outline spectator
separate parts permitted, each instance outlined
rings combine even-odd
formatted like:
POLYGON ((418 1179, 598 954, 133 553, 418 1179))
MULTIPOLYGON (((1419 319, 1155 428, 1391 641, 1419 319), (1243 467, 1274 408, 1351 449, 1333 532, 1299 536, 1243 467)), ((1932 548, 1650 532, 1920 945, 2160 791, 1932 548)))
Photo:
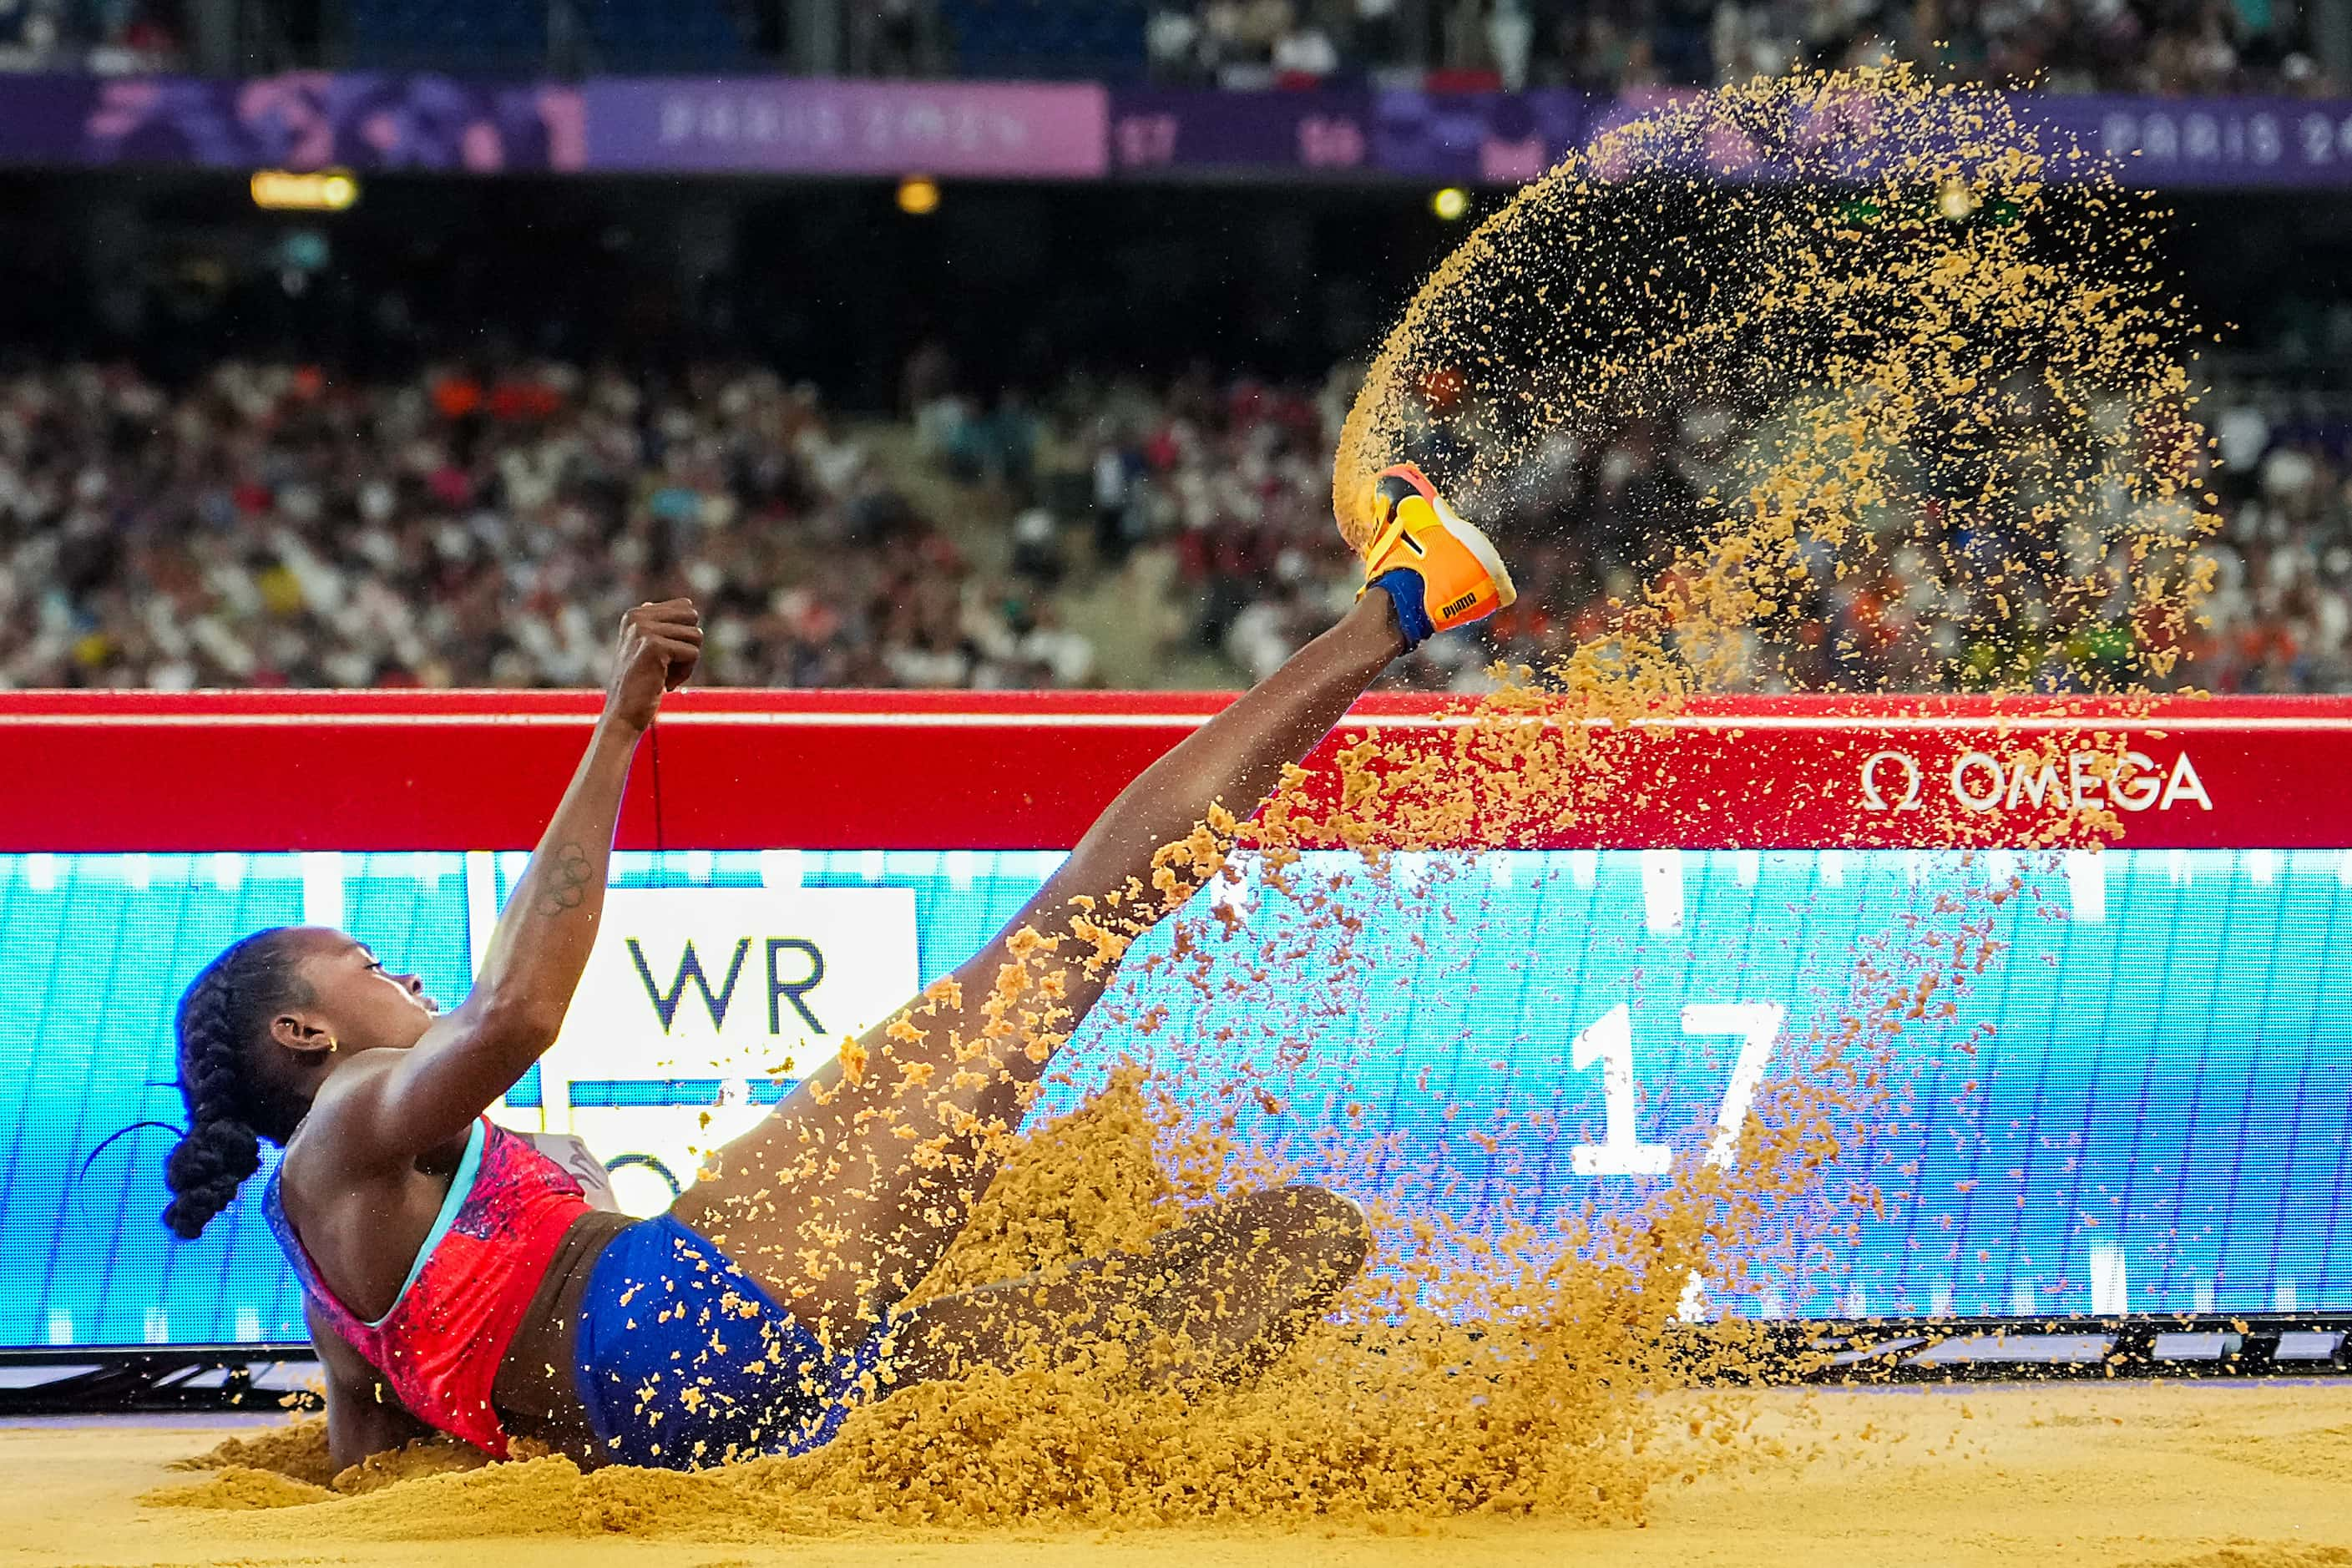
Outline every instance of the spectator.
POLYGON ((1506 90, 1516 92, 1525 89, 1528 81, 1530 54, 1535 36, 1534 24, 1519 0, 1496 0, 1486 22, 1487 41, 1506 90))
POLYGON ((1339 54, 1328 35, 1318 26, 1303 23, 1287 29, 1275 44, 1270 60, 1278 79, 1311 82, 1330 76, 1339 68, 1339 54))

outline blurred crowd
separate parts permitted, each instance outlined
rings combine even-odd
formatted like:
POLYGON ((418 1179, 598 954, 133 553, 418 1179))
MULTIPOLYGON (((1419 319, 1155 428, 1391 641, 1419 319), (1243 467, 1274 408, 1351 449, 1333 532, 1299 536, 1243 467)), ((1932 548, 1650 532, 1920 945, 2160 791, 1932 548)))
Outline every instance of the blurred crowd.
MULTIPOLYGON (((2253 381, 2218 388, 2204 408, 2219 449, 2222 528, 2200 546, 2213 589, 2184 638, 2134 622, 2123 548, 2075 543, 2039 585, 2011 585, 2000 609, 1970 603, 1952 567, 1915 545, 1894 542, 1843 574, 1817 559, 1811 585, 1738 655, 1732 681, 1759 689, 1929 689, 1966 683, 2076 687, 2091 679, 2142 681, 2151 645, 2178 656, 2168 682, 2225 691, 2352 691, 2352 403, 2253 381), (2062 588, 2061 578, 2106 585, 2085 594, 2062 588)), ((1133 605, 1157 584, 1163 637, 1218 656, 1232 681, 1261 679, 1347 606, 1362 576, 1330 521, 1330 457, 1359 383, 1343 368, 1320 385, 1287 387, 1196 374, 1162 387, 1074 383, 1018 426, 1045 430, 1039 493, 1062 500, 1024 515, 1034 531, 1013 550, 1014 569, 1043 584, 1065 581, 1073 533, 1097 571, 1120 571, 1138 584, 1121 602, 1133 605)), ((1741 421, 1727 408, 1696 405, 1670 419, 1633 421, 1595 439, 1553 438, 1505 491, 1457 497, 1503 544, 1521 590, 1519 605, 1476 630, 1436 638, 1390 673, 1392 685, 1469 691, 1486 688, 1495 661, 1542 667, 1611 634, 1612 605, 1639 601, 1726 474, 1741 421)), ((2032 562, 2042 541, 1964 541, 1960 554, 2032 562)), ((1418 453, 1439 473, 1451 468, 1443 434, 1424 432, 1418 453)), ((956 416, 947 423, 966 432, 995 424, 956 416)))
POLYGON ((642 600, 690 592, 711 616, 704 679, 714 683, 793 686, 1030 686, 1082 684, 1092 677, 1090 648, 1055 630, 1051 606, 983 577, 811 395, 763 372, 709 370, 658 383, 558 364, 533 364, 494 378, 450 366, 395 385, 352 388, 298 366, 232 363, 173 394, 124 369, 75 364, 0 378, 0 683, 16 686, 575 685, 599 682, 619 611, 642 600))
MULTIPOLYGON (((1344 371, 1318 386, 1280 386, 1197 373, 1162 385, 1074 380, 1039 398, 968 396, 921 358, 908 367, 903 420, 847 425, 810 391, 761 370, 709 367, 658 380, 543 362, 489 374, 451 364, 393 385, 349 386, 298 365, 226 363, 192 386, 169 391, 121 367, 60 364, 0 375, 0 686, 585 685, 600 679, 613 621, 628 604, 685 591, 704 604, 710 630, 704 680, 730 685, 984 687, 1242 683, 1263 677, 1347 607, 1361 577, 1330 521, 1330 455, 1355 387, 1344 371)), ((2305 395, 2224 388, 2210 405, 2227 524, 2209 548, 2215 591, 2180 676, 2216 690, 2352 690, 2352 419, 2305 395)), ((1659 562, 1658 537, 1706 487, 1727 428, 1722 411, 1697 408, 1562 456, 1541 500, 1485 507, 1518 573, 1522 603, 1486 629, 1437 638, 1391 673, 1406 686, 1475 690, 1494 658, 1540 664, 1601 633, 1607 600, 1635 598, 1659 562)), ((1956 650, 1887 629, 1937 616, 1934 570, 1896 550, 1870 572, 1822 584, 1750 673, 1755 685, 1916 686, 1952 681, 1956 650)), ((2127 654, 2130 626, 2097 616, 2043 634, 2074 669, 2127 654)))
MULTIPOLYGON (((2184 94, 2342 92, 2315 65, 2302 8, 2278 0, 1147 0, 1142 25, 1144 61, 1087 60, 1090 69, 1148 69, 1156 79, 1252 88, 1402 71, 1442 87, 1574 87, 1597 91, 1716 84, 1789 68, 1908 59, 1964 79, 2039 83, 2049 90, 2184 94)), ((0 69, 83 67, 109 73, 183 64, 184 0, 0 0, 0 69)), ((842 8, 857 68, 883 74, 955 74, 961 11, 951 0, 876 0, 842 8)), ((793 65, 759 53, 792 37, 791 0, 744 0, 733 8, 745 42, 744 68, 793 65)), ((1057 0, 1076 14, 1098 15, 1102 0, 1057 0)), ((278 47, 303 55, 287 32, 278 47)))
POLYGON ((2242 389, 2218 396, 2210 423, 2224 465, 2217 477, 2226 522, 2208 549, 2216 564, 2213 591, 2206 605, 2208 626, 2193 647, 2189 679, 2211 690, 2278 692, 2352 690, 2352 413, 2338 400, 2242 389))
POLYGON ((1154 71, 1163 79, 1303 85, 1318 79, 1412 66, 1467 87, 1572 87, 1601 91, 1735 81, 1798 66, 1873 65, 1901 58, 1963 79, 2037 83, 2055 92, 2327 92, 2294 7, 2269 0, 1160 0, 1146 30, 1154 71))

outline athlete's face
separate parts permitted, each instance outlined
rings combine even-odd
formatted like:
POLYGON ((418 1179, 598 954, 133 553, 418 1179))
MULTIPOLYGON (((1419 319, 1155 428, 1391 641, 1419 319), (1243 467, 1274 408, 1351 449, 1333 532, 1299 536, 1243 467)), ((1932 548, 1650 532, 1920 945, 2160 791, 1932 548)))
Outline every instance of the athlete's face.
POLYGON ((310 949, 301 968, 315 994, 313 1011, 341 1053, 378 1048, 407 1048, 416 1043, 439 1010, 415 974, 393 972, 369 948, 341 931, 315 928, 302 933, 310 949))

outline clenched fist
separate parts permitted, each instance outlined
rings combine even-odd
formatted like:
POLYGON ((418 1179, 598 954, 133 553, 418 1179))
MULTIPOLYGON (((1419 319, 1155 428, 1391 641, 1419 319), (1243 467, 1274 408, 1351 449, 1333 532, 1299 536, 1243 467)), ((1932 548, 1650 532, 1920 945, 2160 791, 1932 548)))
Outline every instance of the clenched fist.
POLYGON ((620 629, 615 667, 608 692, 606 716, 640 732, 651 724, 665 693, 682 686, 697 668, 703 634, 698 613, 689 599, 679 598, 638 606, 625 615, 620 629))

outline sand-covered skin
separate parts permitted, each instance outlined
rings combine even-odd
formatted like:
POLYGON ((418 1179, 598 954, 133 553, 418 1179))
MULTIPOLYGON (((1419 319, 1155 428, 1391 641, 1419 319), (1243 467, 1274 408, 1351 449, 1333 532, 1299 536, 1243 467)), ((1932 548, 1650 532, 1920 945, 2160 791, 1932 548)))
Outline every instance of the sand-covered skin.
POLYGON ((2325 1384, 2106 1384, 1889 1391, 1780 1391, 1739 1396, 1753 1422, 1748 1463, 1661 1489, 1646 1526, 1598 1529, 1540 1520, 1472 1519, 1385 1533, 1318 1523, 1120 1532, 1027 1531, 942 1534, 877 1525, 813 1536, 777 1536, 753 1510, 641 1509, 633 1492, 691 1490, 691 1479, 639 1473, 561 1510, 485 1519, 452 1507, 467 1481, 454 1477, 395 1492, 383 1501, 232 1510, 142 1507, 141 1494, 191 1480, 166 1466, 215 1436, 192 1429, 90 1423, 30 1424, 0 1429, 0 1478, 13 1521, 0 1542, 0 1564, 499 1563, 507 1568, 606 1563, 679 1565, 843 1563, 1234 1563, 1429 1564, 1597 1563, 1848 1568, 1876 1563, 2147 1565, 2178 1568, 2314 1568, 2352 1562, 2352 1410, 2342 1388, 2325 1384))

